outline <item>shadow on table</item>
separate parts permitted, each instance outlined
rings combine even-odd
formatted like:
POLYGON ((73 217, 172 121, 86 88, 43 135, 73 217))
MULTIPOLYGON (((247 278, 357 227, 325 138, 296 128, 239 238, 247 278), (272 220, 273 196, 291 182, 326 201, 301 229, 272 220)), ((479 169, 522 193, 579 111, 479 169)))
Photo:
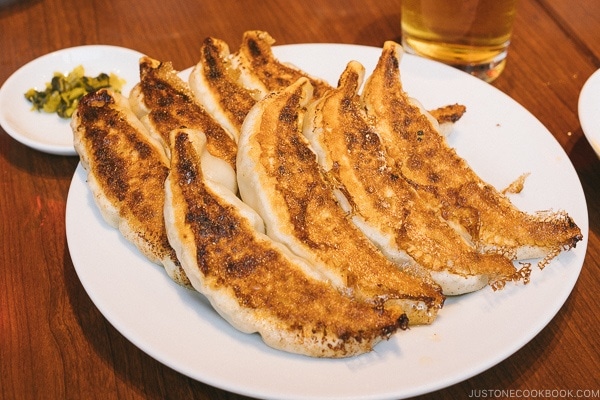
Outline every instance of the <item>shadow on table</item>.
POLYGON ((40 0, 0 0, 0 18, 11 13, 22 9, 30 6, 36 3, 40 2, 40 0))

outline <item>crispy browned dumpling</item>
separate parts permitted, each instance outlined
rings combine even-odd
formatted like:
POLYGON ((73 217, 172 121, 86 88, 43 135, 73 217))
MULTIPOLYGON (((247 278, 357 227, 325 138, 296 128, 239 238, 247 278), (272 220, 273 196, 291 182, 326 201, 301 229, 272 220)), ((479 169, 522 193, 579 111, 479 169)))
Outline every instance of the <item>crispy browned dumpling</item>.
POLYGON ((402 87, 399 66, 402 48, 394 42, 386 42, 377 66, 365 85, 362 96, 368 114, 373 120, 387 152, 395 160, 398 174, 411 184, 431 207, 439 210, 446 220, 450 221, 460 232, 484 252, 494 252, 503 254, 511 259, 542 258, 538 265, 542 267, 563 250, 572 249, 582 238, 581 230, 565 212, 544 212, 529 214, 517 209, 508 198, 478 176, 468 164, 450 147, 423 110, 409 99, 402 87))
POLYGON ((206 172, 215 160, 206 155, 204 135, 188 130, 176 130, 172 132, 171 151, 171 171, 167 180, 165 216, 169 238, 194 288, 206 296, 217 311, 236 328, 245 333, 258 332, 267 345, 286 351, 317 357, 346 357, 370 351, 377 342, 388 338, 396 331, 407 327, 407 316, 398 309, 380 308, 342 292, 314 274, 305 261, 295 256, 284 246, 273 241, 261 232, 262 224, 258 216, 235 196, 231 190, 208 178, 206 172))
POLYGON ((140 81, 132 90, 130 97, 132 108, 136 114, 145 124, 154 136, 160 140, 168 153, 168 143, 170 131, 174 129, 187 128, 203 131, 207 138, 209 151, 214 155, 223 159, 235 166, 237 147, 234 137, 228 132, 209 114, 195 97, 187 83, 182 80, 169 62, 161 62, 144 56, 140 61, 140 81))
POLYGON ((388 260, 354 225, 338 204, 331 184, 326 180, 307 141, 302 135, 301 126, 304 114, 303 109, 311 99, 312 87, 307 79, 302 78, 287 89, 267 97, 252 109, 243 125, 238 156, 238 184, 242 199, 262 216, 269 236, 285 244, 295 253, 309 261, 315 270, 339 290, 346 291, 357 298, 377 304, 383 309, 402 309, 412 323, 416 324, 432 322, 444 300, 437 285, 433 284, 425 274, 415 275, 388 260))
POLYGON ((189 84, 192 91, 208 112, 238 140, 242 124, 248 112, 258 99, 259 95, 242 86, 239 80, 240 72, 232 67, 229 47, 224 41, 214 38, 206 38, 201 46, 200 59, 190 73, 189 84))
POLYGON ((304 126, 304 133, 319 156, 319 162, 343 193, 350 213, 357 226, 391 258, 405 258, 425 269, 442 288, 446 295, 455 295, 478 290, 490 283, 496 287, 518 275, 511 261, 499 255, 482 255, 471 246, 446 223, 435 209, 431 209, 412 186, 393 171, 393 162, 386 153, 377 133, 370 126, 363 111, 358 93, 364 74, 364 68, 357 62, 350 62, 340 78, 339 86, 309 106, 304 126))
POLYGON ((245 32, 239 50, 235 53, 233 58, 234 66, 240 73, 240 81, 243 86, 251 90, 258 90, 261 94, 261 98, 274 91, 280 90, 292 84, 297 80, 302 77, 309 79, 313 87, 315 97, 320 97, 323 93, 332 87, 322 79, 314 77, 294 66, 280 62, 273 54, 271 47, 275 41, 267 32, 254 30, 245 32))
POLYGON ((127 99, 120 95, 109 90, 103 89, 82 98, 72 118, 71 124, 74 135, 74 145, 80 157, 81 163, 88 173, 87 181, 99 209, 105 220, 112 226, 118 228, 125 238, 130 241, 151 261, 163 265, 171 278, 186 287, 190 284, 167 238, 163 218, 164 194, 164 182, 168 173, 168 160, 160 144, 154 140, 129 108, 127 99))

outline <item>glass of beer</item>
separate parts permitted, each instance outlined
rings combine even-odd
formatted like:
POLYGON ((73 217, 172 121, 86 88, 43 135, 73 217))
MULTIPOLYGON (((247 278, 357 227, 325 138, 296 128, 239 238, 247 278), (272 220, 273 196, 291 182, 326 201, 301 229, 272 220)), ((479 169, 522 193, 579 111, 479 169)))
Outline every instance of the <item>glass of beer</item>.
POLYGON ((514 20, 516 12, 516 0, 402 0, 401 24, 402 28, 402 44, 406 52, 419 55, 451 65, 489 82, 498 77, 504 68, 514 20))

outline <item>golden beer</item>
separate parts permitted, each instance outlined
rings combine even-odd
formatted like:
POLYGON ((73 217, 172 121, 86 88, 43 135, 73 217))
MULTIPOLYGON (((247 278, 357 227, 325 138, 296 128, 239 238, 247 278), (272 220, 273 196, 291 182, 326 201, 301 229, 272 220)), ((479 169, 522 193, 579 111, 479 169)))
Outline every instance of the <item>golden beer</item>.
POLYGON ((402 0, 401 24, 402 28, 402 44, 407 52, 416 54, 460 68, 487 81, 495 79, 504 68, 516 10, 516 0, 402 0))

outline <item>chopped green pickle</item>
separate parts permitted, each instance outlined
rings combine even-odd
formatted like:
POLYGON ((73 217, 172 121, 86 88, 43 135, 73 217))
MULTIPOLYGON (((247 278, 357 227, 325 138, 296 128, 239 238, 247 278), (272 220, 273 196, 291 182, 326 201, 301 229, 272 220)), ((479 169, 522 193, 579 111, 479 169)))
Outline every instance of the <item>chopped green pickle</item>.
POLYGON ((80 99, 85 95, 102 88, 111 88, 116 91, 120 92, 125 82, 122 78, 113 73, 108 74, 102 73, 95 77, 89 77, 85 76, 83 66, 79 65, 66 75, 55 71, 52 81, 47 83, 44 91, 38 91, 32 88, 25 93, 25 98, 32 103, 32 110, 42 111, 49 113, 56 113, 63 118, 70 118, 75 110, 80 99))

